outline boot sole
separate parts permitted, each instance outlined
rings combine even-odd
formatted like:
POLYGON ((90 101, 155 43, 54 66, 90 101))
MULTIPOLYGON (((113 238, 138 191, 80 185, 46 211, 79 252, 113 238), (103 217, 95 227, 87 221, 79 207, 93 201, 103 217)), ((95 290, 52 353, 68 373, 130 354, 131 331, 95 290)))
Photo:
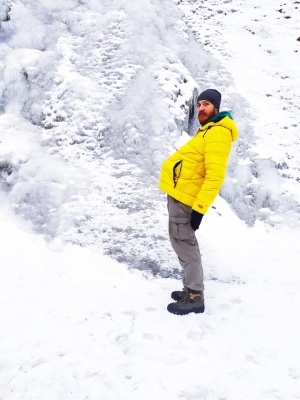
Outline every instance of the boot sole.
POLYGON ((196 308, 192 310, 184 310, 172 309, 169 304, 169 306, 167 308, 168 311, 173 314, 180 315, 186 315, 190 313, 194 313, 198 314, 199 313, 203 313, 205 311, 205 307, 204 305, 200 307, 196 308))

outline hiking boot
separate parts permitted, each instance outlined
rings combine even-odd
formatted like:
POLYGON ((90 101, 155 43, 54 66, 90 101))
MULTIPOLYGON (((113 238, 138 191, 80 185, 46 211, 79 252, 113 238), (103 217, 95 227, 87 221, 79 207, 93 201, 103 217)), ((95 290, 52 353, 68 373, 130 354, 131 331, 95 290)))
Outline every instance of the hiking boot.
POLYGON ((173 291, 171 294, 171 298, 176 301, 176 302, 181 300, 185 297, 188 292, 188 289, 189 288, 185 287, 180 291, 173 291))
POLYGON ((174 303, 170 303, 167 308, 167 310, 171 313, 179 315, 185 315, 193 312, 196 313, 203 313, 205 309, 204 301, 203 292, 199 292, 193 291, 193 292, 189 290, 186 294, 184 298, 174 303))

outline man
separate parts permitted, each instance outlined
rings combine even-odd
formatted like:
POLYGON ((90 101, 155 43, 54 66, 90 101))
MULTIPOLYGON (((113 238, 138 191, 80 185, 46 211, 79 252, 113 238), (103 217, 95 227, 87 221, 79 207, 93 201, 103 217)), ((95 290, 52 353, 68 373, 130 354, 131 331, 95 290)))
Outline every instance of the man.
POLYGON ((201 125, 195 136, 180 148, 163 163, 159 187, 163 191, 168 194, 169 234, 171 244, 178 257, 179 262, 183 269, 183 291, 172 291, 171 298, 176 301, 167 306, 169 312, 181 315, 192 313, 201 313, 205 310, 203 291, 204 293, 203 272, 200 252, 195 232, 199 227, 203 217, 221 189, 226 173, 226 166, 232 143, 238 136, 238 130, 229 112, 219 112, 221 100, 221 95, 216 89, 207 89, 198 96, 197 103, 198 119, 201 125))

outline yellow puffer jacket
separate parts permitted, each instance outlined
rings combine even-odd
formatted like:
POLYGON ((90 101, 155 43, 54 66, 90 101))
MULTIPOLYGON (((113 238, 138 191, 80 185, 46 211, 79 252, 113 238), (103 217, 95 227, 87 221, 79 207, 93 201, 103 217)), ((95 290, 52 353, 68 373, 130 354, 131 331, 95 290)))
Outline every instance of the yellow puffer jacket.
POLYGON ((191 207, 200 213, 205 214, 219 192, 225 178, 227 163, 232 143, 238 136, 238 131, 236 125, 228 112, 222 112, 213 118, 213 122, 209 122, 199 129, 197 134, 163 163, 159 185, 160 189, 177 200, 191 207))

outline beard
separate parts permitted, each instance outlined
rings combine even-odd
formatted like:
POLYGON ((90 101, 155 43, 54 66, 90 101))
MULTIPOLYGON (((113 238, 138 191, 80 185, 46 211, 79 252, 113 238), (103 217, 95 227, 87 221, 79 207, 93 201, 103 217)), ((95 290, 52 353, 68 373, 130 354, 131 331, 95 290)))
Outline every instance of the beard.
POLYGON ((214 116, 217 115, 218 112, 217 109, 214 109, 214 110, 210 112, 206 112, 202 111, 198 113, 198 119, 201 125, 205 123, 208 120, 214 116))

